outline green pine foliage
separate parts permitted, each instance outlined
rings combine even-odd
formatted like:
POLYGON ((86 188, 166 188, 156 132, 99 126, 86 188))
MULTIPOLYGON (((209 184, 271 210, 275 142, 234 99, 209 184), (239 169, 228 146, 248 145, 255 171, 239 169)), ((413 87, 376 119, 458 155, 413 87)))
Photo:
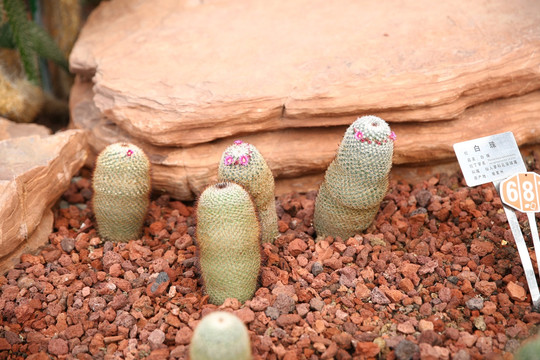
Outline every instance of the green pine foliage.
POLYGON ((19 52, 22 65, 28 80, 36 84, 40 82, 38 61, 39 57, 51 60, 63 68, 68 72, 68 63, 64 55, 57 45, 47 32, 34 22, 29 19, 23 0, 2 0, 0 10, 0 21, 7 17, 7 21, 0 23, 0 46, 8 48, 16 48, 19 52))

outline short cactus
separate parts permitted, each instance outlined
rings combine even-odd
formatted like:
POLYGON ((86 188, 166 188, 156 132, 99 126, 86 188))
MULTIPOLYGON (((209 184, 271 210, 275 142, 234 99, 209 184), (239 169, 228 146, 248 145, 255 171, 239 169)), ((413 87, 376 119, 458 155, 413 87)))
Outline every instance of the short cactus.
POLYGON ((194 331, 189 350, 190 360, 247 360, 252 359, 250 339, 247 328, 241 320, 236 316, 230 313, 222 311, 216 311, 209 314, 203 318, 194 331))
POLYGON ((106 147, 98 156, 93 176, 93 187, 94 193, 92 202, 99 234, 105 239, 116 242, 126 242, 139 237, 149 205, 151 188, 150 175, 150 163, 144 152, 138 147, 132 144, 124 143, 115 143, 106 147))
POLYGON ((537 360, 540 356, 540 338, 536 337, 536 338, 530 340, 522 344, 523 345, 519 348, 514 357, 515 360, 537 360))
POLYGON ((257 209, 261 225, 262 237, 262 242, 273 242, 275 238, 279 235, 277 224, 277 218, 274 194, 274 178, 270 169, 262 156, 257 149, 253 145, 237 140, 223 152, 218 171, 218 179, 221 181, 231 181, 242 185, 249 193, 253 199, 257 209))
POLYGON ((196 238, 199 248, 199 258, 201 274, 210 303, 221 305, 226 298, 235 298, 242 302, 252 298, 256 288, 261 265, 260 230, 255 208, 250 196, 242 186, 231 182, 221 182, 215 185, 207 187, 200 196, 197 205, 197 215, 196 238))
POLYGON ((326 236, 338 236, 345 239, 360 231, 365 230, 372 222, 379 208, 380 203, 385 195, 388 187, 388 175, 392 165, 393 147, 396 136, 385 121, 375 116, 364 116, 356 120, 346 131, 335 158, 329 166, 317 197, 314 214, 314 226, 319 238, 326 236))

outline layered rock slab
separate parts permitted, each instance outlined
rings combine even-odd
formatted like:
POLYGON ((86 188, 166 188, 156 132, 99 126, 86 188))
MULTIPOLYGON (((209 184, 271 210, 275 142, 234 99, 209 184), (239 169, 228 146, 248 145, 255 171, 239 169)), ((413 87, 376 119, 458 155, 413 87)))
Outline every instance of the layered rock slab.
POLYGON ((4 118, 0 117, 0 141, 8 139, 33 135, 46 136, 51 134, 51 130, 44 126, 32 123, 17 123, 4 118))
MULTIPOLYGON (((188 147, 168 147, 156 146, 136 138, 101 114, 93 101, 94 95, 91 83, 78 79, 72 90, 71 98, 72 126, 88 130, 91 155, 87 165, 92 166, 93 158, 108 144, 118 141, 130 141, 142 147, 148 155, 153 166, 152 181, 155 190, 164 191, 181 200, 193 200, 210 183, 216 180, 218 163, 225 148, 239 138, 256 146, 266 160, 276 178, 276 193, 317 189, 324 172, 334 156, 347 126, 343 126, 277 130, 229 137, 211 142, 188 147)), ((518 145, 540 143, 540 122, 537 117, 540 112, 540 90, 523 96, 492 101, 470 108, 454 120, 423 123, 394 123, 390 125, 397 135, 393 160, 395 167, 422 164, 435 165, 455 160, 452 145, 457 142, 512 130, 518 145)), ((356 118, 351 116, 350 123, 356 118)))
POLYGON ((443 122, 461 117, 467 108, 498 98, 523 95, 540 88, 540 8, 536 0, 473 2, 464 1, 435 3, 427 0, 411 1, 364 2, 311 0, 287 1, 232 1, 114 0, 102 3, 88 20, 69 59, 72 71, 87 79, 92 78, 95 93, 92 100, 100 113, 132 137, 153 145, 183 147, 244 134, 295 128, 348 125, 357 115, 370 114, 378 115, 391 123, 414 122, 443 122))
POLYGON ((52 231, 53 219, 51 208, 61 195, 68 187, 72 177, 84 164, 88 154, 85 131, 79 130, 69 130, 48 136, 44 134, 17 137, 0 140, 0 220, 0 271, 2 272, 12 266, 21 253, 35 250, 46 243, 48 236, 52 231))

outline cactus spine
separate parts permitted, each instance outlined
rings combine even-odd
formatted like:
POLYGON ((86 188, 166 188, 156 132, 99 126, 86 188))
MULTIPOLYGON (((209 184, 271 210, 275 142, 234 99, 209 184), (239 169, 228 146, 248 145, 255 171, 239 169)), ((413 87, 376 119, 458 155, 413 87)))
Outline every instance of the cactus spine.
POLYGON ((249 193, 252 197, 258 212, 261 225, 262 237, 262 242, 273 242, 275 238, 279 235, 277 224, 277 218, 274 194, 274 178, 270 169, 262 156, 257 149, 253 145, 237 140, 223 152, 218 171, 218 177, 220 181, 231 181, 242 185, 249 193))
POLYGON ((95 215, 99 234, 104 238, 117 242, 126 242, 139 237, 148 207, 151 188, 150 179, 150 163, 144 152, 138 147, 132 144, 124 143, 116 143, 108 146, 100 153, 97 159, 93 177, 93 208, 95 215))
POLYGON ((198 200, 197 207, 197 218, 196 237, 200 252, 199 260, 203 281, 211 303, 221 305, 226 298, 235 298, 242 302, 252 298, 255 291, 261 264, 260 241, 260 229, 255 208, 250 196, 244 188, 237 184, 229 182, 222 182, 205 189, 198 200))
POLYGON ((192 360, 247 360, 252 359, 250 339, 247 328, 241 320, 236 316, 230 313, 221 311, 216 311, 204 317, 194 331, 190 346, 189 355, 192 360))
POLYGON ((388 175, 392 164, 393 146, 395 135, 385 121, 375 116, 364 116, 356 120, 346 131, 335 158, 329 166, 317 197, 314 215, 314 226, 319 238, 326 236, 338 236, 345 239, 367 228, 372 222, 388 187, 388 175))

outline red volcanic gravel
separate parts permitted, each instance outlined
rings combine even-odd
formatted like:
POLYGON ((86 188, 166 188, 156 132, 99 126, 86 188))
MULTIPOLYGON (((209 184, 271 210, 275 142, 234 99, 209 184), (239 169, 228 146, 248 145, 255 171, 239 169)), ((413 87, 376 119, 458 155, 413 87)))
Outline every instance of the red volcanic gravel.
MULTIPOLYGON (((192 332, 202 317, 218 308, 235 313, 249 327, 255 359, 511 359, 522 341, 536 333, 540 315, 531 309, 531 300, 518 254, 499 197, 491 184, 468 189, 460 175, 436 175, 417 184, 393 181, 374 222, 365 232, 349 239, 327 238, 315 244, 312 223, 316 192, 286 194, 276 199, 281 236, 272 244, 264 244, 260 286, 253 299, 243 304, 230 298, 220 307, 209 304, 202 290, 194 234, 196 221, 193 206, 162 195, 153 199, 141 239, 127 243, 104 242, 96 233, 89 204, 92 193, 88 170, 83 170, 55 208, 54 232, 49 236, 49 243, 36 255, 24 254, 19 265, 0 278, 0 359, 23 359, 75 358, 80 359, 186 359, 192 332)), ((528 222, 524 214, 518 215, 536 267, 528 222)), ((529 169, 539 172, 540 153, 526 157, 529 169)))

